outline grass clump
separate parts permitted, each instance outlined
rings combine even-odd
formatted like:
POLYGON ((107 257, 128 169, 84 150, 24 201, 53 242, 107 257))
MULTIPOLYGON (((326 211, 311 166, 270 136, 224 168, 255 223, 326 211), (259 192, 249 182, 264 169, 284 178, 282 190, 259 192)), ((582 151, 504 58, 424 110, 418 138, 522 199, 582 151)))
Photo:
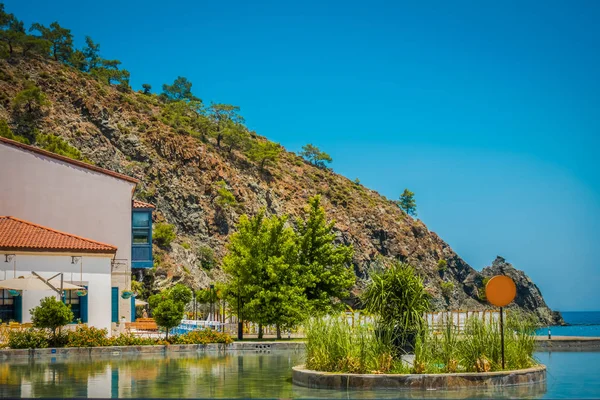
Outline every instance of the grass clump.
POLYGON ((407 371, 407 366, 399 359, 394 357, 394 348, 392 342, 392 334, 388 329, 379 324, 359 324, 352 326, 342 317, 319 317, 308 320, 305 325, 307 343, 306 348, 306 368, 313 370, 332 372, 361 373, 401 373, 407 371))

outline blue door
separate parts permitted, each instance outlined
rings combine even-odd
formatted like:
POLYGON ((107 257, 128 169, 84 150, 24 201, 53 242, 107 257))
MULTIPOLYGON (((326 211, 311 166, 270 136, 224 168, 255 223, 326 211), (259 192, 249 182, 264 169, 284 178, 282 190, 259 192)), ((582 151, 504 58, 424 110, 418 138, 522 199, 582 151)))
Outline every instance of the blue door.
POLYGON ((111 298, 112 302, 111 306, 112 316, 111 321, 114 322, 118 323, 119 321, 119 288, 117 287, 112 287, 111 298))

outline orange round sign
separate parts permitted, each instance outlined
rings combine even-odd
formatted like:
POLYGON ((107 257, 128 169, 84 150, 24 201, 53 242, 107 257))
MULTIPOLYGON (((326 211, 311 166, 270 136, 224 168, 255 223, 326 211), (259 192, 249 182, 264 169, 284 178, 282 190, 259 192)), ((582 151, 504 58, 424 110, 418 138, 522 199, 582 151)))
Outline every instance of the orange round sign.
POLYGON ((490 304, 500 307, 506 306, 512 302, 516 295, 516 286, 514 282, 510 277, 503 275, 499 275, 491 278, 485 288, 486 298, 490 304))

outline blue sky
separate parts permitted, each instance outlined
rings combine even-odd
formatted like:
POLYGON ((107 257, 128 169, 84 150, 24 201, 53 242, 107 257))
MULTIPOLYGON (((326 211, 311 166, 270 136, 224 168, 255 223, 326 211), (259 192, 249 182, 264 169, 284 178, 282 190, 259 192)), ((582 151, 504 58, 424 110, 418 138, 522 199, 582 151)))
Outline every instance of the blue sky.
POLYGON ((29 24, 35 21, 47 24, 55 20, 72 30, 80 47, 87 34, 100 43, 102 56, 121 60, 132 75, 131 84, 136 89, 149 82, 156 91, 182 74, 193 82, 193 92, 207 102, 224 102, 240 106, 250 128, 296 152, 309 141, 331 154, 335 171, 395 199, 406 186, 416 193, 419 217, 473 267, 479 270, 500 254, 536 281, 550 306, 560 310, 600 310, 600 271, 596 252, 600 238, 600 165, 597 154, 600 142, 600 2, 591 1, 425 1, 421 2, 339 1, 242 1, 214 2, 192 1, 164 2, 155 0, 122 2, 117 6, 101 6, 96 2, 68 1, 8 0, 5 7, 29 24))

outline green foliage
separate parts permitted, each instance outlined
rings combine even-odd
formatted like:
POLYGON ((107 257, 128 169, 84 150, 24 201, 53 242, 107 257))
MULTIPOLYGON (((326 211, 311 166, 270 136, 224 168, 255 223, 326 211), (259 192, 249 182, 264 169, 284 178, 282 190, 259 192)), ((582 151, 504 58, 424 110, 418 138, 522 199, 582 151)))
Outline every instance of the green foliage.
POLYGON ((286 226, 287 216, 266 218, 262 210, 255 216, 249 219, 245 214, 241 217, 238 226, 238 231, 231 236, 228 246, 228 252, 223 261, 223 269, 230 275, 231 279, 225 289, 225 295, 237 314, 261 324, 275 324, 281 327, 293 326, 302 320, 307 301, 303 293, 304 281, 296 259, 298 255, 294 231, 286 226), (241 300, 241 309, 237 310, 238 296, 241 300))
POLYGON ((45 94, 32 81, 27 81, 25 84, 25 88, 16 95, 12 102, 13 108, 15 111, 20 112, 24 110, 30 114, 41 110, 41 108, 50 104, 45 94))
POLYGON ((302 147, 303 151, 299 153, 301 156, 314 165, 320 168, 326 168, 326 163, 332 163, 332 158, 326 153, 321 151, 315 146, 311 144, 308 144, 302 147))
POLYGON ((42 134, 38 133, 35 137, 36 141, 36 145, 40 147, 45 150, 77 160, 81 160, 86 161, 79 150, 72 146, 67 142, 61 138, 61 137, 49 134, 42 134))
POLYGON ((77 327, 75 331, 68 332, 66 347, 86 347, 109 346, 111 341, 107 337, 107 329, 101 329, 94 327, 83 326, 81 327, 77 327))
POLYGON ((231 153, 235 149, 245 149, 249 147, 250 143, 250 136, 247 130, 243 125, 230 123, 223 129, 222 138, 223 144, 228 148, 228 152, 231 153))
POLYGON ((296 220, 298 240, 298 260, 306 280, 305 294, 311 306, 315 311, 324 313, 336 307, 335 299, 342 299, 348 296, 349 292, 355 281, 355 275, 350 265, 353 254, 353 246, 335 245, 336 235, 333 230, 336 221, 327 221, 324 209, 321 205, 321 197, 317 195, 309 199, 304 216, 296 220))
POLYGON ((191 246, 188 242, 185 242, 181 243, 181 245, 184 249, 188 250, 192 247, 191 246))
POLYGON ((40 301, 40 305, 31 309, 30 311, 34 327, 41 328, 46 328, 52 330, 52 341, 56 342, 58 328, 68 324, 73 320, 74 316, 70 308, 61 301, 56 299, 55 297, 46 297, 40 301))
POLYGON ((197 251, 197 256, 201 264, 202 268, 206 270, 210 270, 215 267, 216 263, 214 252, 209 246, 201 245, 197 251))
POLYGON ((394 357, 391 332, 387 328, 374 324, 357 324, 352 326, 342 317, 333 316, 326 318, 312 318, 305 323, 306 341, 306 368, 313 370, 329 372, 339 372, 367 374, 376 373, 408 373, 408 367, 399 359, 394 357))
POLYGON ((41 38, 51 43, 51 53, 55 61, 69 62, 68 61, 73 51, 73 37, 70 30, 62 27, 56 22, 52 22, 48 28, 38 23, 35 23, 31 26, 30 31, 38 31, 41 38))
POLYGON ((153 242, 162 247, 169 247, 172 241, 176 238, 175 229, 174 225, 166 223, 158 223, 154 225, 153 234, 153 242))
POLYGON ((182 335, 173 336, 170 341, 170 343, 175 344, 202 344, 217 343, 228 344, 233 343, 233 338, 229 334, 216 331, 212 329, 205 329, 199 330, 192 331, 182 335))
POLYGON ((406 189, 405 189, 401 196, 399 200, 395 202, 399 207, 409 215, 415 216, 417 215, 416 208, 416 203, 414 197, 414 193, 406 189))
POLYGON ((77 69, 81 71, 86 71, 87 69, 87 61, 83 52, 79 50, 75 50, 70 56, 68 61, 70 65, 77 69))
POLYGON ((166 332, 167 339, 169 330, 179 325, 184 316, 184 304, 177 302, 170 298, 168 298, 158 303, 159 304, 153 310, 153 316, 158 326, 165 328, 166 332))
POLYGON ((448 297, 451 295, 454 289, 454 283, 449 281, 445 282, 447 281, 441 283, 441 289, 443 296, 448 297))
POLYGON ((144 83, 143 85, 142 83, 143 93, 145 95, 150 95, 151 93, 151 88, 152 88, 150 84, 144 83))
POLYGON ((100 66, 101 58, 99 57, 100 45, 93 42, 90 36, 86 36, 85 41, 86 41, 86 45, 82 52, 86 63, 87 70, 89 71, 96 68, 100 66))
POLYGON ((280 145, 276 143, 268 141, 255 141, 248 152, 249 159, 253 161, 258 163, 261 171, 269 164, 275 164, 278 160, 282 149, 280 145))
POLYGON ((367 312, 375 314, 381 317, 381 322, 386 325, 398 329, 398 338, 403 347, 410 337, 421 331, 425 323, 423 315, 429 310, 430 295, 425 291, 423 280, 416 273, 413 267, 405 263, 395 262, 391 267, 385 270, 372 272, 367 286, 361 297, 361 301, 367 312))
POLYGON ((90 74, 101 82, 108 85, 115 85, 119 88, 129 89, 129 83, 130 73, 126 70, 119 69, 121 62, 117 60, 110 60, 100 59, 98 66, 90 69, 90 74))
POLYGON ((25 137, 18 135, 13 134, 6 121, 4 120, 0 120, 0 136, 9 139, 17 141, 21 143, 28 144, 30 144, 29 140, 25 137))
POLYGON ((209 133, 216 138, 217 143, 217 147, 221 147, 221 141, 228 132, 233 129, 238 129, 238 127, 244 123, 243 117, 239 115, 240 107, 226 104, 211 104, 207 111, 207 116, 212 123, 213 127, 209 133))
POLYGON ((9 348, 14 349, 24 349, 45 348, 49 347, 48 336, 46 332, 42 330, 30 328, 25 330, 12 330, 8 332, 8 339, 7 343, 9 348))
POLYGON ((191 289, 186 286, 182 284, 177 284, 168 290, 168 297, 175 301, 175 302, 183 304, 184 306, 192 301, 193 294, 191 289))
POLYGON ((231 206, 237 206, 237 201, 234 195, 227 189, 227 185, 225 181, 221 180, 216 183, 217 190, 216 203, 219 207, 224 208, 231 206))
POLYGON ((447 269, 447 261, 444 259, 440 259, 437 264, 437 268, 439 272, 445 272, 447 269))
POLYGON ((188 79, 184 77, 178 76, 172 85, 164 84, 162 85, 163 92, 160 97, 166 101, 196 100, 198 100, 191 92, 192 83, 188 79))

